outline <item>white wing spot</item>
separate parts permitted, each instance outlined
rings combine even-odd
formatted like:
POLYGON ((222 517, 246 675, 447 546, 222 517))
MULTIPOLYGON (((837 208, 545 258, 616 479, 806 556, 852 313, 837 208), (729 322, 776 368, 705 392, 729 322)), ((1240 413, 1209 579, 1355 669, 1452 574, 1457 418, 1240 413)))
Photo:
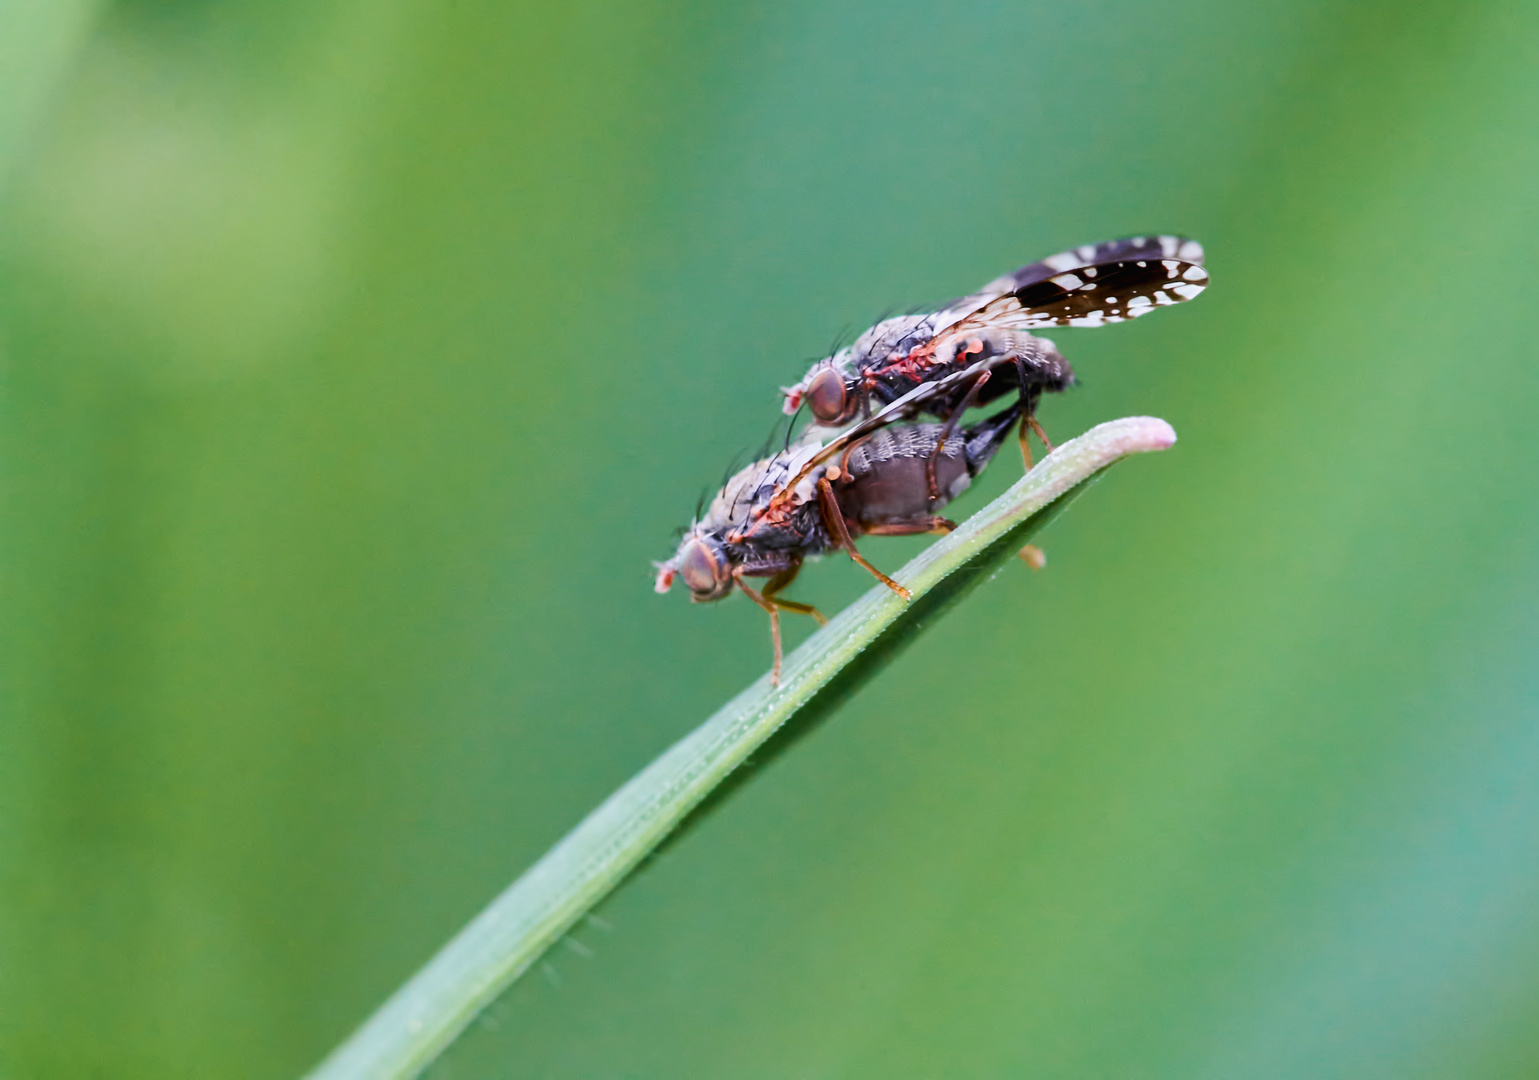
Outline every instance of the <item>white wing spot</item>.
POLYGON ((1163 306, 1173 305, 1179 301, 1173 299, 1162 290, 1158 290, 1153 294, 1156 305, 1163 306))
POLYGON ((1176 277, 1181 265, 1178 261, 1172 260, 1162 260, 1162 264, 1167 271, 1169 277, 1173 278, 1176 277))
POLYGON ((1151 307, 1154 303, 1148 296, 1134 296, 1128 302, 1128 308, 1133 309, 1151 307))
POLYGON ((1060 272, 1076 268, 1082 264, 1081 260, 1072 252, 1064 252, 1042 260, 1043 264, 1056 271, 1060 272))
POLYGON ((1179 244, 1178 238, 1171 236, 1160 236, 1159 241, 1163 253, 1166 258, 1171 258, 1177 255, 1179 244))
POLYGON ((1094 266, 1086 266, 1081 271, 1084 277, 1089 278, 1094 278, 1098 272, 1098 268, 1094 266))
POLYGON ((1193 299, 1204 290, 1204 286, 1192 284, 1181 284, 1173 287, 1171 290, 1183 299, 1188 300, 1193 299))
POLYGON ((1080 288, 1084 283, 1082 279, 1075 274, 1071 273, 1064 273, 1049 279, 1054 283, 1067 290, 1072 290, 1080 288))
POLYGON ((1204 257, 1204 250, 1201 244, 1194 240, 1189 240, 1182 244, 1177 254, 1182 259, 1193 262, 1201 262, 1204 257))
POLYGON ((1204 268, 1200 266, 1194 265, 1189 267, 1182 276, 1189 281, 1201 281, 1205 282, 1208 278, 1208 274, 1204 268))
POLYGON ((1076 250, 1081 259, 1088 262, 1094 259, 1096 255, 1096 249, 1095 245, 1087 245, 1076 250))

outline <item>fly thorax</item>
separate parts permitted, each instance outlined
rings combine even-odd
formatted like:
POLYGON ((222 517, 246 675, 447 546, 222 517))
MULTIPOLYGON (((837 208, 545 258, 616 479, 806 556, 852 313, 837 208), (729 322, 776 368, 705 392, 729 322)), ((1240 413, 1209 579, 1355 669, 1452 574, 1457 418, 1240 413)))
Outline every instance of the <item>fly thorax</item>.
POLYGON ((854 367, 865 369, 873 364, 883 362, 895 355, 901 355, 934 336, 933 315, 918 314, 900 316, 882 321, 860 336, 850 348, 850 361, 854 367))

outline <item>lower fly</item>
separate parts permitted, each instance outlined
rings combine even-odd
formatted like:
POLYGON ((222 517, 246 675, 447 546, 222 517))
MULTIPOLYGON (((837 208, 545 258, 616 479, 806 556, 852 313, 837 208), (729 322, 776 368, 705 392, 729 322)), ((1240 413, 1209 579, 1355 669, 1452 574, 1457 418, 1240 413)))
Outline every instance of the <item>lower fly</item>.
POLYGON ((810 615, 821 623, 827 621, 815 607, 779 595, 795 580, 805 558, 840 549, 906 601, 911 591, 869 563, 855 544, 857 537, 949 532, 955 524, 934 512, 962 493, 991 460, 1021 414, 1020 401, 958 432, 953 424, 919 423, 888 427, 823 443, 803 443, 750 465, 728 480, 701 518, 687 530, 673 558, 657 565, 656 591, 667 592, 676 577, 682 577, 694 602, 718 601, 738 587, 770 616, 774 658, 771 683, 778 686, 782 667, 781 610, 810 615), (761 589, 750 586, 746 578, 767 578, 761 589))

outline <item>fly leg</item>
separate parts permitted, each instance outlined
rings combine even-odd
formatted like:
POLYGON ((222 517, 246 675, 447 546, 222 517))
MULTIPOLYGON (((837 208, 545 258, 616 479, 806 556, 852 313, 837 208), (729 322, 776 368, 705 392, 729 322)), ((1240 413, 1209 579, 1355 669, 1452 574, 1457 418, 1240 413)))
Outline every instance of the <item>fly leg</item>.
POLYGON ((966 411, 975 405, 979 392, 990 377, 990 371, 984 371, 972 385, 963 400, 947 421, 940 433, 926 465, 926 479, 929 500, 933 503, 940 499, 936 474, 937 461, 944 448, 966 411))
POLYGON ((794 565, 776 574, 767 582, 762 591, 763 598, 777 608, 797 613, 809 615, 815 619, 820 626, 827 625, 828 619, 812 605, 788 600, 778 596, 779 592, 790 585, 799 571, 801 565, 799 561, 794 565))
POLYGON ((929 517, 911 521, 886 523, 869 527, 865 531, 870 535, 894 535, 937 534, 944 535, 956 529, 956 523, 942 517, 929 517))
POLYGON ((1033 414, 1028 414, 1023 419, 1024 424, 1029 425, 1031 429, 1038 437, 1047 453, 1051 454, 1054 450, 1054 446, 1033 414))
POLYGON ((1028 429, 1036 434, 1041 441, 1045 450, 1049 455, 1055 449, 1033 414, 1022 414, 1018 430, 1018 438, 1024 465, 1025 471, 1030 472, 1033 467, 1033 459, 1028 440, 1028 429))
POLYGON ((1044 551, 1032 544, 1028 544, 1022 547, 1016 555, 1034 571, 1042 569, 1046 564, 1046 557, 1044 551))
POLYGON ((733 575, 739 588, 754 602, 766 611, 770 616, 774 659, 771 677, 771 687, 778 686, 782 665, 782 641, 779 623, 779 608, 758 591, 748 586, 744 580, 739 568, 735 569, 733 575))
POLYGON ((912 599, 912 592, 878 570, 860 554, 854 544, 831 485, 825 477, 820 477, 817 483, 820 506, 825 525, 851 557, 855 561, 905 600, 912 599))
POLYGON ((1034 415, 1037 399, 1040 394, 1040 385, 1030 392, 1027 390, 1031 383, 1025 358, 1019 355, 1014 358, 1020 382, 1023 408, 1018 434, 1018 438, 1025 471, 1029 472, 1033 467, 1033 458, 1028 439, 1028 429, 1036 434, 1041 441, 1046 452, 1052 454, 1054 447, 1037 421, 1034 415))
POLYGON ((760 592, 747 585, 740 568, 734 571, 737 586, 752 600, 770 615, 774 658, 771 679, 772 686, 778 686, 782 669, 783 647, 779 621, 779 610, 784 610, 811 615, 823 626, 829 621, 815 608, 810 605, 779 598, 776 593, 790 584, 798 574, 801 565, 799 561, 773 575, 760 592))

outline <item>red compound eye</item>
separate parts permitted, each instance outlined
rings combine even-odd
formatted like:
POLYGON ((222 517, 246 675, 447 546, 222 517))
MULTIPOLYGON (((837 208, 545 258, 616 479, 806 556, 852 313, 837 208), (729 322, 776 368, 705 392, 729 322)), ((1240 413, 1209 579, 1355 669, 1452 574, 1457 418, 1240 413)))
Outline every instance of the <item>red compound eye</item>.
POLYGON ((680 573, 689 589, 696 594, 712 594, 718 590, 724 568, 715 553, 707 544, 697 540, 686 545, 680 560, 680 573))
POLYGON ((849 395, 843 379, 835 369, 831 367, 823 370, 812 379, 807 389, 807 400, 814 417, 822 424, 833 424, 845 419, 849 401, 849 395))

